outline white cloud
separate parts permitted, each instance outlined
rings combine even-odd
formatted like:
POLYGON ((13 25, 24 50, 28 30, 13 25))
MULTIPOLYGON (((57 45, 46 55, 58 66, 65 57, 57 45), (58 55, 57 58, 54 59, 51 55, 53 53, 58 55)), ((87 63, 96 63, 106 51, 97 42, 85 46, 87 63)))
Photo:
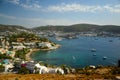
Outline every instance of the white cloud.
POLYGON ((47 7, 46 11, 55 12, 98 12, 99 10, 99 12, 103 11, 107 11, 116 13, 120 13, 120 5, 119 4, 117 5, 110 5, 112 6, 108 5, 102 5, 104 6, 96 5, 83 5, 75 3, 69 4, 67 4, 63 3, 65 4, 51 6, 47 7))
POLYGON ((38 10, 42 7, 41 6, 38 1, 36 1, 30 2, 33 0, 25 0, 24 3, 19 0, 5 0, 8 2, 22 7, 26 9, 33 10, 38 10))
POLYGON ((99 6, 93 6, 83 5, 75 3, 71 4, 65 4, 54 6, 50 6, 46 9, 49 11, 63 12, 73 11, 76 12, 80 12, 78 11, 83 12, 91 12, 100 11, 103 9, 99 6))
POLYGON ((112 6, 108 5, 105 5, 103 8, 111 12, 118 13, 120 13, 120 5, 116 5, 112 6))
POLYGON ((36 5, 35 3, 30 5, 26 4, 20 4, 20 6, 26 9, 35 10, 37 10, 41 8, 41 6, 37 4, 36 5))
POLYGON ((76 3, 68 4, 63 3, 58 5, 54 5, 43 7, 45 6, 41 6, 39 1, 31 0, 24 0, 24 4, 23 2, 20 1, 22 0, 6 0, 6 1, 11 3, 22 7, 26 9, 39 11, 52 12, 98 12, 107 11, 116 13, 120 13, 120 4, 112 5, 85 5, 76 3))
POLYGON ((19 1, 21 0, 6 0, 9 2, 15 4, 19 4, 19 1))

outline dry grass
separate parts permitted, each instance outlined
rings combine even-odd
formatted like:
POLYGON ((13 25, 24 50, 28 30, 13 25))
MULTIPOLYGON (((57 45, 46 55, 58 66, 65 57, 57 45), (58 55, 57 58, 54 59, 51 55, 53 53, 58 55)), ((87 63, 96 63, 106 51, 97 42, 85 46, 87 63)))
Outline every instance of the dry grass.
POLYGON ((83 73, 79 72, 81 73, 71 74, 60 75, 58 74, 24 74, 26 75, 18 74, 0 74, 0 80, 102 80, 106 79, 110 80, 108 79, 112 80, 110 79, 114 80, 116 76, 120 76, 120 74, 114 74, 114 76, 111 72, 112 67, 102 67, 104 68, 92 69, 88 69, 88 70, 90 74, 83 73))
POLYGON ((101 75, 94 75, 96 74, 92 75, 88 75, 90 76, 83 74, 69 74, 65 75, 51 74, 28 74, 24 75, 16 74, 1 74, 0 76, 0 80, 86 80, 99 79, 103 79, 105 78, 101 75))

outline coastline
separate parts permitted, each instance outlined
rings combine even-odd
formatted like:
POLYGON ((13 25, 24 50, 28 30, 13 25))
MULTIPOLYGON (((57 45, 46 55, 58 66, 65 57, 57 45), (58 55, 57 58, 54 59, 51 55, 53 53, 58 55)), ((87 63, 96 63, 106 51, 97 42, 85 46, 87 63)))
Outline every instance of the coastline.
POLYGON ((31 56, 33 53, 34 52, 41 50, 51 50, 59 48, 61 45, 57 44, 58 45, 54 46, 54 48, 45 49, 41 49, 37 48, 30 49, 30 53, 29 51, 25 56, 25 59, 28 61, 33 61, 33 58, 32 60, 31 56))
POLYGON ((31 54, 34 54, 32 53, 40 50, 41 49, 33 48, 35 49, 30 49, 30 52, 25 55, 25 59, 28 61, 32 61, 31 54))

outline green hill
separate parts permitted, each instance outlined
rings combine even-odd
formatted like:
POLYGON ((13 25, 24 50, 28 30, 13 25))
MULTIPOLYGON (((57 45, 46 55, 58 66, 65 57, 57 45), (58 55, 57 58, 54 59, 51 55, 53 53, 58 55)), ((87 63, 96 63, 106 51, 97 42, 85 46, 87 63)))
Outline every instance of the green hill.
POLYGON ((103 31, 115 33, 120 33, 120 26, 112 25, 102 25, 88 24, 78 24, 67 26, 58 26, 60 25, 56 26, 51 26, 53 25, 49 26, 44 26, 36 27, 31 29, 23 27, 24 26, 12 25, 6 25, 0 24, 0 32, 9 31, 13 32, 24 31, 33 31, 31 30, 40 31, 49 31, 47 30, 52 31, 56 31, 71 32, 89 32, 87 31, 96 32, 102 32, 103 31))
POLYGON ((8 31, 12 32, 16 32, 21 31, 30 30, 22 26, 14 25, 6 25, 0 24, 0 32, 8 31))
POLYGON ((87 24, 74 24, 76 25, 64 26, 42 26, 34 28, 33 29, 37 31, 41 30, 40 31, 46 30, 55 31, 71 32, 86 32, 90 31, 95 32, 99 32, 103 31, 116 33, 120 33, 120 26, 112 25, 101 25, 87 24))

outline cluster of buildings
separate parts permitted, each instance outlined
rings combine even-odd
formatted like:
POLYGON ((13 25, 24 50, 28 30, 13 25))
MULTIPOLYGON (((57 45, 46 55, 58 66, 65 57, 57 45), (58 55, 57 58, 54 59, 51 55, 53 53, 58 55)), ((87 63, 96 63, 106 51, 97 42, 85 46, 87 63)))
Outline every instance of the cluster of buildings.
POLYGON ((3 55, 11 57, 13 59, 0 58, 0 66, 3 66, 4 68, 4 72, 13 72, 17 73, 20 68, 24 67, 28 69, 31 73, 35 73, 38 72, 40 74, 49 73, 53 73, 51 72, 56 73, 59 71, 61 74, 65 74, 64 73, 63 69, 59 68, 48 68, 45 66, 40 65, 40 64, 33 61, 25 61, 19 58, 15 58, 15 55, 17 50, 21 50, 25 48, 30 49, 30 50, 34 48, 47 49, 55 49, 59 46, 56 46, 54 43, 50 42, 40 42, 30 41, 32 42, 28 41, 29 42, 22 41, 20 41, 25 39, 20 38, 19 37, 15 43, 15 41, 11 41, 10 43, 9 37, 3 36, 4 35, 0 36, 0 55, 3 55), (14 63, 18 62, 18 64, 17 65, 14 63))
POLYGON ((41 74, 50 73, 54 74, 59 72, 59 74, 64 74, 64 70, 62 68, 58 67, 54 68, 48 67, 41 65, 40 64, 33 61, 28 61, 30 62, 26 61, 23 61, 19 63, 16 65, 16 68, 23 68, 23 67, 28 69, 30 73, 36 73, 41 74))

